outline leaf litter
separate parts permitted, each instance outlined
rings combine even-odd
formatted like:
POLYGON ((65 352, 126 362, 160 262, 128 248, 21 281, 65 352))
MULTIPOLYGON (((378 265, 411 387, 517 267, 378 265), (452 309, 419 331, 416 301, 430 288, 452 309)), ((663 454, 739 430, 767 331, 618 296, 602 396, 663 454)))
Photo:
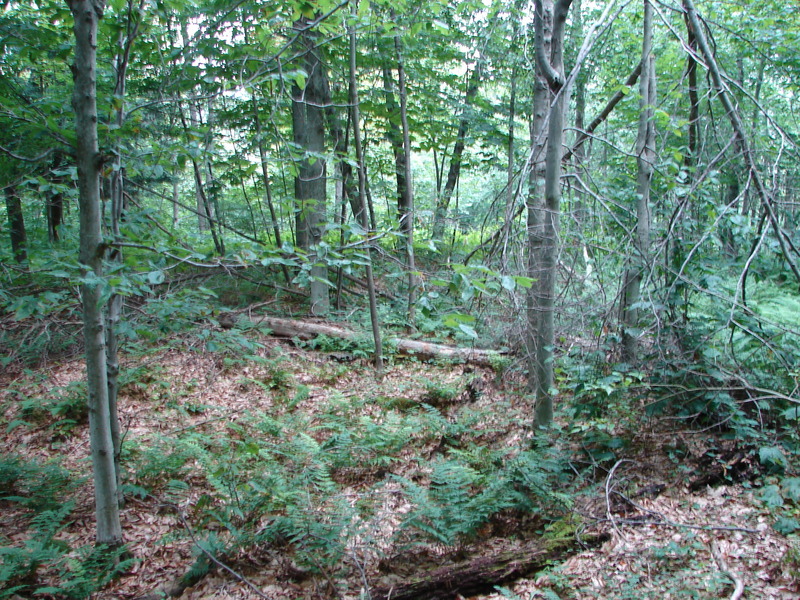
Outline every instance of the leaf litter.
MULTIPOLYGON (((686 478, 651 439, 638 445, 648 449, 618 473, 618 482, 658 483, 665 493, 614 504, 598 485, 577 499, 574 510, 587 526, 580 534, 604 532, 612 537, 600 547, 585 550, 535 576, 513 582, 475 599, 524 598, 728 598, 734 586, 726 570, 742 579, 747 597, 774 600, 800 597, 800 550, 797 543, 771 528, 773 518, 743 483, 690 491, 686 478), (724 560, 725 570, 711 553, 713 547, 724 560)), ((390 364, 380 381, 363 361, 343 365, 316 352, 264 338, 257 361, 228 360, 221 355, 172 346, 144 356, 125 357, 125 368, 139 374, 120 393, 120 417, 126 444, 139 447, 192 430, 211 439, 230 435, 230 427, 249 413, 291 410, 306 414, 313 423, 320 406, 330 407, 332 399, 370 398, 382 401, 361 404, 358 416, 380 422, 385 407, 440 402, 454 407, 467 401, 491 410, 475 426, 494 446, 512 446, 529 437, 530 402, 513 381, 504 381, 486 369, 405 361, 390 364), (453 398, 433 398, 431 389, 457 389, 453 398), (492 418, 492 406, 503 407, 492 418)), ((350 503, 372 501, 380 506, 370 521, 350 525, 359 531, 348 540, 347 554, 354 564, 352 581, 335 581, 303 572, 281 550, 252 552, 242 550, 228 559, 246 583, 222 569, 215 569, 180 595, 183 600, 273 598, 361 597, 367 587, 382 584, 381 557, 393 555, 389 543, 410 508, 397 483, 387 482, 376 496, 373 485, 381 473, 356 467, 339 474, 345 484, 339 493, 350 503)), ((121 514, 126 544, 137 560, 129 571, 95 597, 128 600, 143 596, 184 575, 198 553, 192 538, 182 531, 209 482, 187 473, 188 484, 172 502, 165 502, 162 489, 142 498, 131 496, 121 514)), ((27 458, 59 458, 63 466, 84 482, 72 495, 76 506, 61 537, 74 548, 94 543, 93 504, 86 424, 78 424, 68 433, 58 432, 47 419, 7 430, 4 444, 27 458)), ((43 397, 84 377, 82 361, 68 361, 36 374, 0 375, 0 417, 6 425, 22 418, 19 397, 43 397)), ((418 456, 434 457, 440 449, 432 441, 427 447, 402 449, 394 473, 423 480, 428 466, 418 456)), ((3 500, 0 534, 12 544, 24 543, 25 510, 3 500)), ((398 571, 422 572, 437 560, 446 561, 453 548, 432 545, 417 559, 413 552, 403 555, 410 562, 398 571)), ((501 535, 471 541, 456 550, 463 556, 476 556, 506 544, 501 535)))

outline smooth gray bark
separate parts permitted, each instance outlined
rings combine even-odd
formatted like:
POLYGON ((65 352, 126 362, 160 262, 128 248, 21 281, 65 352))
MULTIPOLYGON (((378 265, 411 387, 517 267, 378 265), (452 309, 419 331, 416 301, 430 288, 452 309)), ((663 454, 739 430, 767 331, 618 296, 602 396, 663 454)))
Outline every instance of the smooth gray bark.
POLYGON ((635 231, 633 256, 629 257, 629 265, 624 274, 621 302, 622 342, 623 360, 630 362, 637 360, 638 341, 640 321, 640 312, 636 306, 640 299, 642 282, 650 261, 650 231, 651 227, 650 198, 651 182, 654 170, 655 150, 655 136, 654 109, 656 102, 655 67, 652 52, 652 32, 653 10, 650 0, 644 0, 643 36, 642 55, 643 72, 640 82, 640 109, 636 148, 637 166, 636 211, 637 218, 635 231))
POLYGON ((563 57, 566 19, 572 0, 559 0, 552 4, 553 25, 550 51, 548 56, 544 42, 545 8, 542 0, 535 0, 535 49, 537 66, 547 82, 554 101, 550 104, 545 168, 543 220, 541 226, 541 244, 538 263, 539 279, 536 283, 537 330, 535 334, 535 362, 536 369, 535 392, 536 397, 535 424, 539 426, 549 426, 553 417, 553 398, 555 329, 554 324, 555 284, 558 254, 560 249, 559 226, 561 191, 561 165, 563 153, 563 129, 566 96, 563 57))
POLYGON ((302 89, 295 84, 292 89, 292 107, 294 143, 298 151, 303 153, 295 180, 296 222, 296 237, 298 246, 307 252, 311 266, 310 277, 311 313, 319 316, 327 314, 330 309, 325 258, 318 253, 324 230, 326 218, 326 162, 323 156, 325 145, 324 107, 329 101, 328 85, 323 63, 313 35, 305 26, 307 22, 303 19, 297 23, 302 30, 299 37, 299 43, 304 53, 302 67, 306 74, 305 85, 302 89))
MULTIPOLYGON (((358 179, 358 190, 360 210, 356 217, 359 221, 367 239, 369 238, 370 225, 366 207, 367 203, 366 194, 366 175, 360 126, 360 114, 356 72, 356 34, 353 25, 348 27, 350 44, 349 65, 349 80, 354 143, 356 152, 358 179)), ((370 314, 373 337, 375 348, 374 361, 376 369, 380 375, 383 368, 382 343, 374 279, 372 267, 372 250, 370 244, 367 248, 367 262, 365 266, 370 314)), ((358 1, 352 3, 352 15, 355 20, 357 16, 358 1)))
POLYGON ((103 306, 104 287, 103 276, 103 263, 106 247, 102 237, 101 220, 100 177, 102 165, 97 132, 96 80, 96 51, 98 22, 102 15, 104 4, 97 0, 67 0, 74 18, 75 58, 73 68, 74 86, 72 102, 75 113, 76 137, 76 152, 80 213, 80 259, 84 282, 81 286, 88 392, 90 446, 93 470, 97 527, 96 543, 116 546, 123 544, 120 520, 108 397, 103 306))
MULTIPOLYGON (((546 146, 547 142, 545 132, 549 112, 551 96, 547 82, 537 65, 535 72, 533 99, 533 117, 530 127, 531 148, 528 167, 529 171, 527 206, 527 275, 533 280, 533 284, 528 290, 526 300, 526 346, 529 390, 535 395, 538 373, 538 358, 537 345, 539 341, 541 306, 542 301, 540 288, 543 250, 545 235, 544 226, 546 210, 544 200, 545 162, 546 146)), ((543 45, 545 53, 549 55, 552 36, 552 9, 541 12, 541 39, 536 41, 543 45)))
POLYGON ((407 212, 403 216, 403 222, 401 222, 401 230, 405 232, 406 250, 408 274, 408 325, 415 328, 415 311, 417 288, 416 265, 414 247, 414 203, 413 186, 411 170, 411 151, 410 134, 407 113, 407 93, 405 71, 401 42, 399 36, 395 34, 394 41, 397 57, 398 83, 400 103, 400 110, 405 170, 407 212))

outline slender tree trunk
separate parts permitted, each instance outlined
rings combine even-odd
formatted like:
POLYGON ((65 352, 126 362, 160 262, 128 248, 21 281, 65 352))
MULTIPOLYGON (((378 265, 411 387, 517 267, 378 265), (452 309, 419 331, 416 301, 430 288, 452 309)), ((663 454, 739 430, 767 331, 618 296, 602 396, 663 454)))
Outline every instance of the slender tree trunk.
MULTIPOLYGON (((119 370, 119 341, 117 332, 121 318, 123 297, 112 290, 107 309, 106 341, 108 401, 110 426, 114 455, 114 461, 117 483, 118 502, 122 507, 124 499, 121 492, 120 483, 121 435, 118 411, 119 370)), ((125 107, 127 69, 131 50, 139 28, 142 6, 134 7, 133 0, 129 0, 127 30, 119 34, 118 53, 115 59, 116 77, 114 95, 116 100, 114 120, 118 128, 122 127, 126 118, 125 107)), ((124 174, 121 148, 116 148, 110 180, 110 219, 111 235, 115 243, 108 251, 108 263, 119 266, 122 262, 120 223, 123 216, 124 204, 124 174)))
POLYGON ((443 192, 438 199, 435 210, 432 236, 433 240, 442 240, 444 233, 445 223, 451 199, 459 179, 462 163, 462 158, 466 143, 466 137, 470 122, 472 118, 470 112, 479 88, 482 68, 480 58, 469 79, 465 96, 464 109, 459 122, 456 139, 443 192))
POLYGON ((554 320, 555 286, 558 253, 560 249, 558 235, 561 193, 561 171, 564 115, 567 97, 565 86, 563 55, 565 22, 572 0, 558 0, 552 5, 553 25, 551 46, 549 56, 544 52, 545 25, 543 0, 535 0, 535 19, 536 37, 535 41, 536 61, 554 98, 550 106, 546 155, 544 188, 545 204, 539 265, 540 276, 537 286, 538 329, 535 335, 536 363, 536 399, 535 422, 536 426, 549 426, 553 417, 553 406, 552 389, 554 381, 554 355, 555 335, 554 320))
POLYGON ((637 359, 640 313, 636 305, 640 300, 641 284, 650 262, 650 230, 651 226, 650 203, 650 187, 654 169, 655 151, 655 129, 653 117, 656 100, 654 58, 652 54, 652 28, 653 10, 650 0, 644 0, 643 37, 642 56, 643 72, 640 82, 640 113, 636 146, 637 166, 637 192, 636 211, 637 217, 633 256, 629 258, 630 263, 624 274, 621 303, 622 341, 623 359, 631 363, 637 359))
POLYGON ((411 151, 410 134, 407 115, 407 94, 404 63, 401 44, 399 36, 395 34, 394 41, 397 57, 398 79, 401 121, 403 144, 407 202, 407 211, 404 215, 401 224, 401 230, 405 232, 407 264, 408 272, 408 319, 410 327, 415 327, 415 311, 417 288, 416 268, 414 246, 414 208, 413 185, 411 171, 411 151))
MULTIPOLYGON (((275 209, 273 201, 269 176, 268 157, 264 140, 264 135, 261 123, 258 104, 254 95, 252 102, 253 106, 254 121, 256 126, 256 134, 259 153, 262 179, 264 190, 264 197, 269 211, 272 229, 275 240, 276 247, 280 249, 283 245, 280 229, 280 224, 275 209)), ((282 265, 282 270, 285 280, 289 283, 291 279, 288 269, 286 265, 282 265)))
MULTIPOLYGON (((370 229, 366 206, 366 175, 360 127, 360 115, 356 71, 356 35, 354 25, 348 26, 350 42, 349 67, 350 102, 352 114, 353 134, 356 155, 358 175, 358 187, 360 212, 354 216, 358 219, 364 231, 365 238, 369 239, 370 229)), ((383 371, 382 342, 375 287, 372 266, 372 253, 371 246, 368 246, 368 259, 365 267, 367 284, 370 314, 375 351, 374 359, 375 367, 379 374, 383 371)), ((357 0, 351 6, 353 20, 357 19, 358 13, 358 4, 357 0)))
MULTIPOLYGON (((529 390, 535 395, 539 370, 537 345, 539 341, 542 294, 540 284, 542 280, 542 255, 545 236, 544 226, 546 211, 544 200, 544 193, 546 141, 545 129, 547 122, 551 98, 549 87, 538 65, 535 69, 532 118, 530 129, 531 148, 528 167, 529 171, 527 206, 527 275, 534 283, 527 291, 526 306, 527 325, 526 334, 526 346, 529 390)), ((552 38, 552 2, 549 9, 541 13, 541 42, 545 53, 549 55, 552 38)))
POLYGON ((5 200, 9 226, 9 232, 12 251, 14 258, 18 263, 24 263, 27 259, 27 254, 26 250, 27 242, 26 232, 21 202, 15 186, 11 185, 5 188, 5 200))
MULTIPOLYGON (((589 77, 588 68, 583 68, 575 80, 575 116, 574 120, 576 133, 573 158, 573 167, 581 181, 586 181, 586 176, 588 172, 587 162, 589 153, 585 144, 577 144, 578 140, 585 130, 586 96, 586 88, 589 77)), ((590 275, 592 270, 590 259, 591 254, 584 235, 587 212, 584 202, 584 193, 581 186, 577 186, 574 190, 574 200, 572 210, 573 218, 577 227, 579 237, 582 242, 581 247, 586 276, 590 275)), ((581 1, 579 0, 574 4, 575 23, 574 35, 579 44, 583 38, 583 19, 581 1)))
POLYGON ((214 180, 212 158, 214 151, 214 130, 216 122, 216 114, 213 99, 209 97, 206 107, 207 113, 206 124, 207 128, 202 166, 204 182, 202 189, 207 213, 209 217, 209 224, 217 253, 221 256, 226 254, 223 230, 225 217, 219 202, 219 184, 214 180))
POLYGON ((180 169, 177 164, 173 167, 172 180, 172 228, 176 229, 179 222, 179 203, 180 197, 179 193, 180 185, 180 169))
MULTIPOLYGON (((323 64, 313 34, 305 29, 301 32, 299 40, 304 53, 303 66, 307 76, 305 88, 301 89, 295 84, 292 90, 292 107, 294 143, 306 154, 301 159, 295 179, 296 219, 296 230, 297 246, 308 252, 312 267, 310 273, 311 311, 314 315, 328 314, 330 307, 327 280, 327 266, 318 251, 324 230, 326 217, 326 162, 322 156, 325 149, 324 106, 328 103, 330 95, 323 64)), ((297 23, 301 28, 305 28, 307 21, 303 19, 297 23)))
MULTIPOLYGON (((54 192, 46 194, 45 206, 48 228, 48 235, 50 242, 57 242, 60 238, 60 228, 63 222, 64 200, 64 195, 60 192, 54 192)), ((62 160, 62 153, 56 150, 50 171, 55 171, 60 168, 62 160)), ((53 183, 61 183, 62 177, 53 175, 53 183)))
POLYGON ((97 135, 96 76, 96 52, 98 19, 102 17, 104 2, 97 0, 69 0, 68 4, 74 18, 75 48, 73 105, 76 125, 76 155, 80 210, 80 262, 84 271, 81 289, 87 374, 90 442, 94 480, 97 527, 96 538, 98 544, 117 546, 123 544, 120 519, 108 396, 103 306, 104 285, 103 280, 103 260, 106 248, 101 229, 100 175, 102 164, 97 135))
POLYGON ((796 256, 798 252, 793 242, 782 228, 775 213, 772 195, 767 189, 755 162, 741 117, 730 98, 730 93, 724 82, 713 52, 710 47, 700 23, 700 19, 692 0, 684 0, 686 13, 697 37, 698 45, 704 58, 719 99, 725 109, 735 135, 737 145, 743 157, 754 187, 780 247, 783 256, 796 280, 800 283, 800 271, 797 264, 796 256))
POLYGON ((385 64, 382 69, 384 98, 387 114, 387 134, 393 154, 397 194, 397 213, 400 230, 403 235, 408 236, 410 220, 406 217, 411 213, 411 187, 406 178, 407 171, 406 166, 407 155, 404 148, 402 128, 397 123, 394 117, 400 112, 395 99, 391 69, 385 64))
MULTIPOLYGON (((506 197, 505 209, 503 215, 503 228, 507 233, 511 228, 516 198, 514 187, 515 155, 515 129, 516 107, 516 85, 517 69, 514 67, 511 74, 511 85, 509 103, 507 158, 506 197)), ((508 263, 507 251, 508 247, 508 233, 504 234, 501 267, 505 269, 508 263)))

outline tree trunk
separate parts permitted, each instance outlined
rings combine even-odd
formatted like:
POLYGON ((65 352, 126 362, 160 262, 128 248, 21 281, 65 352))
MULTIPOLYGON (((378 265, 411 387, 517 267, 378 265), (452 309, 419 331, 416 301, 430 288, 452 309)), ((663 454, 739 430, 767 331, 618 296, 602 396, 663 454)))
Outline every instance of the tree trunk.
POLYGON ((713 52, 701 27, 700 20, 692 0, 685 0, 684 8, 697 38, 698 45, 704 58, 718 96, 726 112, 735 135, 736 143, 745 161, 746 166, 765 213, 773 230, 783 256, 796 280, 800 283, 800 273, 795 256, 798 252, 791 239, 782 228, 775 213, 772 195, 767 189, 759 172, 751 151, 744 125, 738 111, 729 97, 730 92, 724 82, 713 52))
POLYGON ((14 258, 18 263, 24 263, 27 259, 27 254, 26 250, 27 242, 25 225, 21 202, 15 186, 9 185, 5 190, 5 200, 9 226, 9 232, 12 251, 14 258))
MULTIPOLYGON (((106 361, 110 429, 114 454, 114 462, 117 484, 118 501, 121 507, 124 501, 120 488, 121 433, 118 412, 119 368, 119 341, 117 332, 121 318, 123 300, 122 296, 113 291, 108 301, 106 332, 106 361)), ((126 117, 125 112, 126 80, 130 54, 135 39, 138 34, 141 13, 132 6, 132 0, 130 0, 127 13, 132 21, 128 23, 126 37, 120 32, 118 43, 118 53, 115 59, 115 68, 116 76, 114 96, 115 123, 119 129, 123 126, 126 117)), ((119 242, 121 242, 120 223, 123 217, 124 203, 124 174, 121 148, 115 148, 113 166, 110 178, 110 219, 111 235, 115 243, 108 252, 108 262, 118 267, 122 264, 123 258, 119 242)))
MULTIPOLYGON (((48 192, 45 197, 45 209, 48 227, 48 237, 51 242, 57 242, 60 238, 60 228, 63 223, 64 201, 64 197, 63 193, 57 191, 55 192, 48 192)), ((51 173, 60 168, 62 160, 62 153, 56 150, 51 168, 51 173)), ((62 177, 53 175, 53 183, 61 183, 62 177)))
MULTIPOLYGON (((272 198, 271 188, 269 175, 268 158, 264 136, 260 118, 258 103, 255 96, 253 96, 252 103, 260 161, 262 182, 264 187, 264 198, 266 202, 270 216, 271 224, 276 246, 279 249, 283 247, 283 243, 280 230, 280 225, 277 216, 272 198)), ((281 265, 283 274, 287 283, 291 283, 291 278, 288 269, 286 265, 281 265)))
POLYGON ((481 76, 481 57, 478 61, 469 79, 465 95, 464 108, 459 122, 456 139, 443 192, 439 198, 435 210, 432 236, 433 240, 441 240, 444 234, 445 222, 451 199, 459 179, 462 163, 462 158, 466 143, 466 135, 472 118, 470 114, 471 107, 477 94, 481 76))
MULTIPOLYGON (((365 238, 369 238, 370 231, 369 220, 366 208, 366 176, 360 127, 360 115, 356 71, 356 35, 354 25, 348 26, 350 42, 349 69, 350 102, 352 114, 353 134, 356 155, 358 174, 358 189, 360 212, 355 216, 359 221, 364 232, 365 238)), ((371 245, 367 246, 367 261, 365 266, 368 291, 368 298, 374 345, 375 345, 374 362, 376 370, 380 374, 383 368, 382 343, 375 287, 372 266, 372 252, 371 245)), ((351 11, 353 19, 357 21, 358 13, 358 1, 352 3, 351 11)))
POLYGON ((103 263, 105 248, 101 228, 100 174, 102 166, 102 158, 99 152, 97 131, 96 80, 96 47, 98 19, 102 16, 103 2, 96 0, 69 0, 68 4, 74 18, 75 48, 73 105, 76 125, 76 155, 80 210, 80 261, 83 271, 83 282, 81 289, 87 374, 90 442, 94 481, 97 526, 96 539, 98 544, 117 546, 123 544, 120 520, 108 397, 103 309, 104 282, 103 263))
POLYGON ((553 417, 553 405, 552 390, 554 379, 554 353, 555 337, 554 320, 555 284, 559 246, 558 234, 561 192, 560 185, 564 113, 567 96, 565 85, 563 54, 565 24, 570 5, 572 0, 558 0, 545 9, 542 0, 535 0, 535 48, 537 65, 546 80, 553 99, 550 106, 545 164, 544 193, 545 201, 538 263, 539 279, 536 285, 537 291, 536 304, 538 327, 535 333, 535 365, 536 369, 535 392, 536 397, 535 424, 539 426, 549 426, 553 417), (553 19, 551 46, 548 57, 545 46, 545 10, 552 11, 553 19))
MULTIPOLYGON (((529 179, 527 205, 527 276, 533 280, 533 284, 528 290, 526 300, 526 346, 529 390, 535 395, 538 372, 537 354, 538 335, 540 330, 541 302, 540 282, 542 277, 541 264, 544 235, 543 229, 546 211, 544 203, 545 158, 546 144, 545 130, 550 104, 550 96, 548 84, 538 68, 535 68, 532 120, 530 127, 531 148, 529 162, 529 179)), ((542 13, 542 33, 541 43, 544 47, 544 52, 549 55, 552 35, 552 12, 549 10, 542 13)))
POLYGON ((383 87, 386 110, 388 115, 387 122, 387 136, 393 151, 397 194, 397 213, 400 230, 403 235, 408 236, 410 221, 408 217, 412 211, 411 190, 410 184, 406 177, 407 171, 406 167, 407 157, 404 147, 402 128, 395 120, 395 116, 400 112, 394 97, 393 84, 391 69, 384 65, 383 70, 383 87))
POLYGON ((633 363, 637 358, 640 312, 636 306, 640 299, 641 284, 648 267, 650 259, 650 229, 651 225, 650 204, 650 187, 654 169, 655 153, 655 128, 653 116, 656 101, 654 57, 652 55, 652 28, 653 10, 650 0, 644 0, 643 37, 642 56, 643 72, 640 81, 640 112, 636 146, 637 166, 637 192, 636 211, 637 217, 633 256, 629 258, 630 263, 624 274, 621 298, 622 344, 623 360, 633 363))
POLYGON ((318 252, 324 231, 326 216, 326 162, 323 157, 325 146, 324 108, 329 100, 328 82, 313 34, 307 29, 307 19, 302 19, 297 23, 301 31, 299 41, 304 53, 303 68, 306 74, 305 88, 301 89, 295 84, 292 89, 293 136, 296 147, 304 153, 298 166, 298 173, 295 178, 296 232, 297 245, 307 253, 312 266, 310 273, 311 313, 315 315, 326 315, 330 309, 325 258, 318 252))
POLYGON ((410 327, 415 327, 415 309, 417 289, 416 267, 414 245, 414 206, 413 185, 411 171, 411 151, 410 134, 407 113, 407 94, 404 63, 401 42, 398 34, 394 38, 397 61, 401 124, 402 129, 406 190, 406 207, 407 211, 403 216, 403 221, 400 229, 405 232, 406 250, 408 274, 408 323, 410 327))

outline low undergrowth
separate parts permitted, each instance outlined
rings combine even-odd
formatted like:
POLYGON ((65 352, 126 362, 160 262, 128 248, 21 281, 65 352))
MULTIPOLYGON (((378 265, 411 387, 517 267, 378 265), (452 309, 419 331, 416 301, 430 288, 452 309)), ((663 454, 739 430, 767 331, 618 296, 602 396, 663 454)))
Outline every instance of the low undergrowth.
MULTIPOLYGON (((671 380, 655 378, 654 373, 583 356, 564 362, 560 419, 551 434, 530 431, 531 401, 513 378, 459 365, 435 365, 391 359, 383 379, 376 379, 356 348, 340 348, 326 339, 313 349, 276 344, 255 327, 177 335, 159 351, 146 346, 125 359, 121 403, 126 434, 123 450, 122 481, 131 523, 150 522, 151 529, 127 529, 131 546, 112 552, 91 549, 91 500, 83 491, 87 468, 80 440, 86 436, 79 372, 60 387, 33 371, 5 389, 2 420, 8 440, 24 450, 0 459, 0 503, 10 511, 3 522, 0 581, 10 595, 80 598, 99 590, 140 594, 150 591, 143 570, 171 547, 177 556, 163 572, 191 579, 222 564, 259 585, 292 585, 282 592, 300 597, 352 594, 385 580, 387 566, 469 556, 489 544, 575 533, 604 520, 651 483, 646 474, 630 476, 629 485, 611 481, 621 461, 660 462, 657 494, 698 469, 720 468, 721 484, 739 483, 755 490, 753 501, 775 530, 791 536, 798 528, 798 483, 790 428, 767 430, 733 388, 713 389, 716 374, 675 364, 671 380), (656 448, 643 439, 684 421, 708 430, 702 439, 681 436, 656 448), (589 499, 607 495, 608 509, 587 510, 589 499), (754 467, 735 480, 732 457, 754 467), (31 453, 63 455, 48 461, 28 458, 31 453)), ((609 598, 635 597, 643 569, 673 586, 706 559, 701 540, 685 536, 631 557, 628 574, 604 582, 609 598)), ((725 586, 718 574, 700 577, 695 597, 715 597, 725 586)), ((551 570, 547 592, 568 598, 571 575, 551 570)))

